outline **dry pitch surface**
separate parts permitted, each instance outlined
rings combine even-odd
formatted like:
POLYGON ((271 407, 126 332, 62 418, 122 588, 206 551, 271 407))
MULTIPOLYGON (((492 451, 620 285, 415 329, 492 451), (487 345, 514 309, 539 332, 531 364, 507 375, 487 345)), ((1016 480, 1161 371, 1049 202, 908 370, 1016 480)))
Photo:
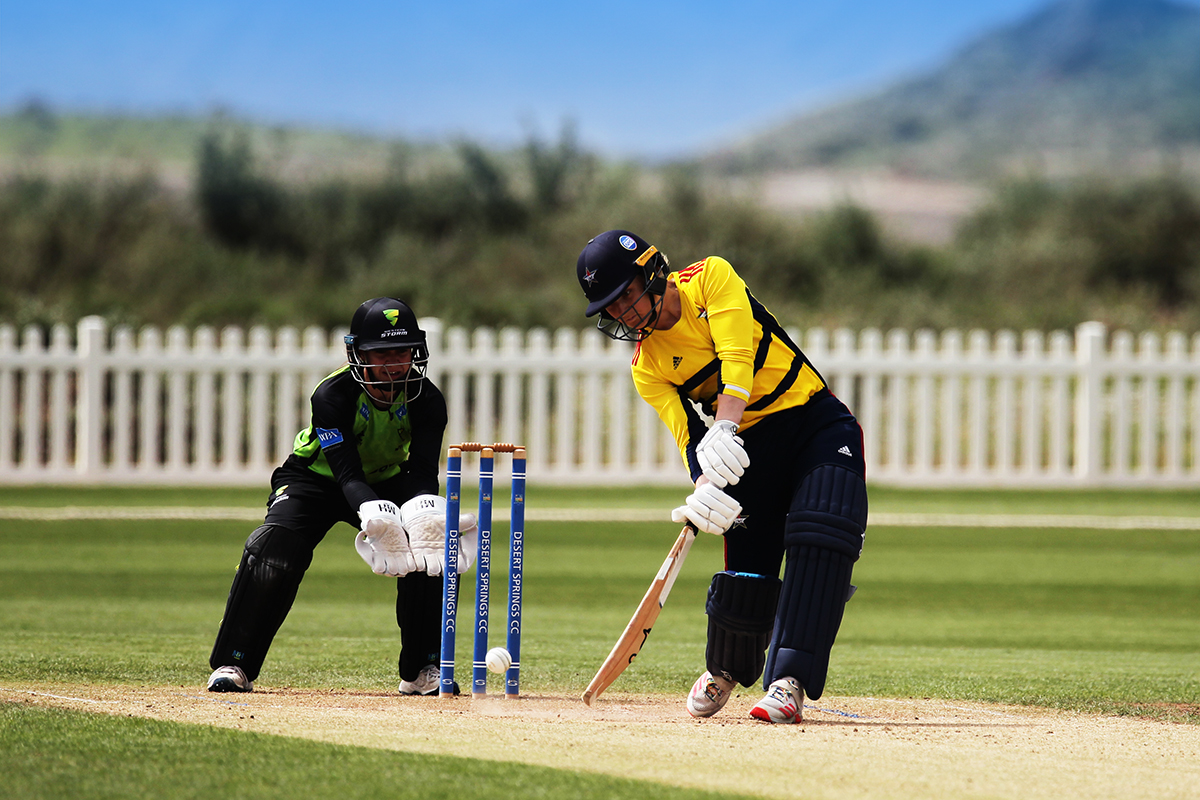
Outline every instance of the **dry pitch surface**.
POLYGON ((574 697, 531 695, 519 699, 409 698, 386 694, 263 688, 249 695, 213 695, 196 687, 120 687, 44 684, 0 689, 4 701, 224 727, 391 750, 503 760, 770 797, 839 798, 1200 798, 1200 726, 1030 708, 932 700, 892 700, 828 696, 806 706, 803 725, 772 726, 752 720, 747 713, 759 695, 743 691, 715 718, 699 721, 689 718, 679 697, 653 697, 607 692, 590 708, 574 697))

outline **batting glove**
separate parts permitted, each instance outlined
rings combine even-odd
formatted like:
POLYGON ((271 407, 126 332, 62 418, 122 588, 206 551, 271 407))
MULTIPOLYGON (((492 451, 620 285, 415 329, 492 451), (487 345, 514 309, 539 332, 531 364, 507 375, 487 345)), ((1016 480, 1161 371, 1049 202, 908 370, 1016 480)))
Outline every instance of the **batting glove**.
POLYGON ((696 448, 696 453, 699 464, 705 476, 720 488, 737 484, 750 462, 741 438, 736 436, 738 425, 731 420, 718 420, 709 429, 696 448))
MULTIPOLYGON (((445 545, 446 501, 439 495, 425 494, 412 498, 400 507, 400 518, 409 540, 418 571, 423 571, 432 576, 442 575, 445 565, 445 545)), ((459 552, 457 560, 457 571, 462 574, 473 562, 478 550, 477 525, 474 515, 467 513, 459 513, 459 552)))
POLYGON ((363 503, 358 511, 363 528, 355 538, 355 549, 375 574, 397 577, 401 577, 416 569, 416 564, 404 529, 400 521, 399 509, 389 501, 377 500, 363 503))
POLYGON ((677 523, 689 522, 701 531, 720 536, 729 528, 741 513, 742 507, 740 503, 726 493, 719 487, 711 483, 705 483, 696 488, 695 492, 687 497, 685 504, 672 511, 672 520, 677 523))

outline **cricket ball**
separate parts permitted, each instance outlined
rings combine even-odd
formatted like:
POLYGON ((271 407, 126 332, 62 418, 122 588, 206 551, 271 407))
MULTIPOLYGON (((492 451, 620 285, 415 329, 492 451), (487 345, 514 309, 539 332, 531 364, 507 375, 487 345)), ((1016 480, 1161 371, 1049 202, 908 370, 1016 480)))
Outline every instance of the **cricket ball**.
POLYGON ((485 662, 488 670, 494 673, 504 673, 510 668, 512 661, 511 655, 504 647, 495 647, 488 651, 485 658, 485 662))

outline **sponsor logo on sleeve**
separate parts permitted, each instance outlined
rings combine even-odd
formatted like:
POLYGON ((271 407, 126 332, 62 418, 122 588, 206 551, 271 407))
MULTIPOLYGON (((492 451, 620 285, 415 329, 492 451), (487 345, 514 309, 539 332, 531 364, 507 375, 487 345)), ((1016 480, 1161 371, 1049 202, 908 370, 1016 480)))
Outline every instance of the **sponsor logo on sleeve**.
POLYGON ((343 442, 343 437, 340 431, 336 429, 332 429, 316 428, 316 432, 322 449, 326 449, 330 447, 343 442))

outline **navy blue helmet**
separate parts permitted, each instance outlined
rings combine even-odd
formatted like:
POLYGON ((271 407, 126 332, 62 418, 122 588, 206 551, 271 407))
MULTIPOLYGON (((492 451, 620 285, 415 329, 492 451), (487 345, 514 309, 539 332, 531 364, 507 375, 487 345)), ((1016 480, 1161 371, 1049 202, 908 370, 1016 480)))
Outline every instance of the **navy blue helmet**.
POLYGON ((613 339, 639 341, 649 334, 648 326, 657 318, 663 295, 666 289, 666 274, 669 264, 666 256, 640 237, 630 231, 617 229, 604 232, 589 241, 582 251, 577 261, 577 277, 589 303, 586 310, 587 318, 599 314, 597 327, 613 339), (606 310, 639 276, 643 282, 643 296, 650 294, 652 301, 650 312, 631 325, 613 318, 606 310))

